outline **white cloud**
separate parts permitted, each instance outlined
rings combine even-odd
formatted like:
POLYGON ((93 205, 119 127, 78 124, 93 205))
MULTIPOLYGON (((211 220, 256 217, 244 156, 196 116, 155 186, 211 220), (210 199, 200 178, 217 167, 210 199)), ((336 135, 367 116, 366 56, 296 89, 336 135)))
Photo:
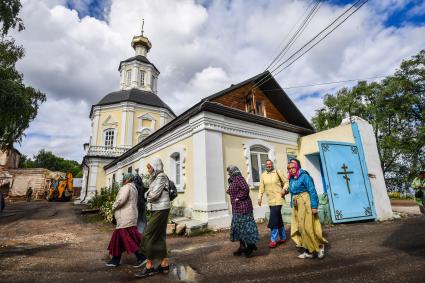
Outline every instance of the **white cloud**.
MULTIPOLYGON (((204 97, 263 71, 275 54, 276 50, 295 22, 299 20, 308 5, 308 1, 274 1, 270 0, 222 1, 212 1, 205 5, 193 0, 163 0, 159 1, 113 0, 106 22, 90 17, 78 18, 78 12, 64 8, 65 1, 24 0, 21 15, 27 28, 23 32, 13 34, 26 48, 26 56, 17 66, 24 74, 25 82, 47 93, 48 101, 28 131, 42 133, 50 137, 28 135, 20 150, 26 153, 35 152, 42 148, 48 148, 66 157, 81 160, 83 143, 89 140, 89 108, 108 93, 118 89, 119 74, 117 70, 120 61, 134 55, 130 45, 131 38, 140 32, 142 18, 145 18, 145 33, 154 45, 148 56, 161 72, 158 85, 161 98, 179 113, 204 97), (63 136, 62 123, 67 121, 72 138, 63 136), (54 116, 52 107, 60 107, 60 114, 54 116)), ((337 30, 293 65, 276 77, 281 86, 288 86, 391 74, 401 61, 418 52, 425 44, 425 26, 405 25, 401 28, 385 27, 384 22, 392 12, 405 6, 406 0, 386 0, 367 4, 337 30)), ((335 90, 333 85, 320 87, 292 89, 287 91, 308 119, 321 104, 321 97, 304 98, 313 92, 321 94, 335 90)), ((348 6, 332 6, 324 1, 322 7, 290 53, 313 36, 348 6)))
POLYGON ((90 135, 90 122, 87 117, 90 110, 89 106, 86 102, 82 101, 77 102, 70 99, 52 100, 47 101, 40 107, 38 116, 35 121, 31 123, 30 127, 26 132, 27 137, 23 139, 22 147, 18 148, 22 153, 31 157, 41 149, 45 149, 52 152, 56 155, 80 161, 83 154, 83 143, 87 142, 87 139, 90 135))

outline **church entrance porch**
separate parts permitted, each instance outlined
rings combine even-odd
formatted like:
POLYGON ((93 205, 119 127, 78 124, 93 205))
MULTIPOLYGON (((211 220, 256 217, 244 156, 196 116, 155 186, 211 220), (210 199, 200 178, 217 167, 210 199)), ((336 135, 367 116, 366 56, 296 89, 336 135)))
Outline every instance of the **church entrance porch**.
POLYGON ((372 128, 366 121, 353 116, 351 120, 344 121, 341 125, 335 128, 305 136, 301 138, 299 155, 303 169, 307 170, 314 181, 320 201, 319 210, 322 222, 326 222, 325 212, 330 212, 333 223, 338 223, 367 220, 384 220, 393 218, 391 206, 387 193, 384 178, 377 154, 376 142, 372 128))
POLYGON ((352 143, 333 142, 319 141, 320 156, 322 162, 324 186, 329 199, 331 215, 333 223, 338 223, 354 221, 375 219, 376 217, 372 195, 365 165, 364 158, 357 145, 352 143))

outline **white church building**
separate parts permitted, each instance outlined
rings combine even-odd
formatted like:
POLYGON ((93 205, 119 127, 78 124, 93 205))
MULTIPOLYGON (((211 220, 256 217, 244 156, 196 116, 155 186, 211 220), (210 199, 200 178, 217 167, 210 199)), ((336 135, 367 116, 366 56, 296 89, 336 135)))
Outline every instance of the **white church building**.
POLYGON ((255 218, 263 218, 268 210, 266 205, 259 207, 256 203, 260 175, 265 169, 265 159, 273 160, 277 168, 285 172, 287 162, 292 158, 300 159, 302 166, 313 177, 318 193, 327 195, 333 223, 373 219, 385 220, 392 217, 391 205, 387 194, 372 127, 364 120, 357 118, 345 121, 338 127, 317 134, 312 126, 269 72, 264 72, 203 99, 183 113, 176 117, 171 108, 161 100, 157 87, 159 71, 147 58, 147 54, 152 46, 148 38, 142 35, 133 37, 132 44, 136 55, 119 63, 120 90, 108 94, 92 107, 90 115, 92 129, 89 143, 85 145, 83 186, 80 201, 87 202, 100 189, 121 181, 125 172, 139 173, 146 172, 146 165, 155 157, 161 158, 164 164, 165 172, 177 185, 179 195, 173 202, 174 209, 186 217, 206 223, 213 228, 230 226, 231 212, 230 198, 226 195, 227 179, 226 167, 231 164, 238 166, 250 186, 255 218))

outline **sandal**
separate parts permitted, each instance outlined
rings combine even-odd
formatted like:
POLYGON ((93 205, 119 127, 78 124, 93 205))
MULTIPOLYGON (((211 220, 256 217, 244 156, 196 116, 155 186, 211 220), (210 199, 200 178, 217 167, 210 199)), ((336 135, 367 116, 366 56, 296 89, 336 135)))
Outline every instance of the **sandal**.
POLYGON ((163 266, 159 265, 157 268, 157 272, 163 274, 168 274, 169 272, 170 265, 169 267, 169 265, 165 266, 163 266))

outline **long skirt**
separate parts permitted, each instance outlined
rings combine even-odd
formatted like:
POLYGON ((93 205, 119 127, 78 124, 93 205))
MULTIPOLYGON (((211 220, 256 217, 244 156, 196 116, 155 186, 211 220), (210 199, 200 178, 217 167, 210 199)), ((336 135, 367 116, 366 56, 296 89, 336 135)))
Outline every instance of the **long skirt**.
POLYGON ((153 211, 146 228, 144 232, 143 238, 141 244, 141 251, 149 260, 156 259, 162 259, 167 257, 166 235, 166 231, 170 209, 165 210, 153 211))
POLYGON ((294 195, 292 202, 293 204, 295 199, 298 207, 293 207, 292 211, 291 220, 291 239, 295 242, 296 246, 306 248, 310 253, 317 252, 320 250, 319 246, 327 243, 326 239, 323 237, 322 232, 321 224, 318 215, 313 215, 311 208, 310 197, 308 193, 305 192, 298 195, 294 195))
POLYGON ((112 235, 108 248, 109 251, 112 256, 120 256, 125 250, 129 254, 133 253, 139 250, 139 246, 141 241, 141 236, 135 225, 131 227, 115 229, 112 235))
POLYGON ((237 241, 242 241, 247 244, 256 244, 259 240, 259 235, 257 226, 253 216, 252 211, 251 213, 240 215, 233 214, 232 219, 230 233, 230 239, 232 242, 237 241))
POLYGON ((282 218, 282 214, 281 211, 282 205, 277 205, 275 206, 270 206, 270 215, 268 225, 267 227, 271 229, 278 229, 283 227, 284 226, 282 218))

